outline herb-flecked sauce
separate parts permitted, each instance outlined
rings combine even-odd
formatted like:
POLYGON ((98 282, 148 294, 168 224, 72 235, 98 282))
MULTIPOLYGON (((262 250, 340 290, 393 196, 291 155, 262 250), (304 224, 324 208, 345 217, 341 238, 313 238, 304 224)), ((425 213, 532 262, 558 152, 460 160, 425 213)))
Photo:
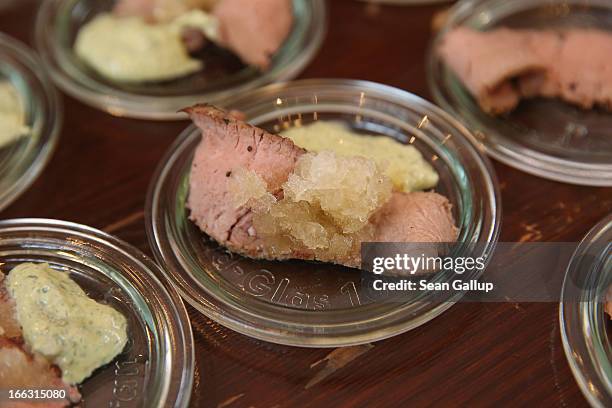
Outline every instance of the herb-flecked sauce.
POLYGON ((91 375, 96 368, 108 363, 123 350, 127 341, 127 322, 125 317, 113 308, 90 299, 80 286, 71 279, 68 274, 51 268, 46 264, 23 263, 12 269, 6 280, 7 290, 15 302, 17 319, 22 327, 25 342, 33 351, 41 354, 58 366, 62 371, 62 377, 65 382, 72 384, 79 383, 91 375))

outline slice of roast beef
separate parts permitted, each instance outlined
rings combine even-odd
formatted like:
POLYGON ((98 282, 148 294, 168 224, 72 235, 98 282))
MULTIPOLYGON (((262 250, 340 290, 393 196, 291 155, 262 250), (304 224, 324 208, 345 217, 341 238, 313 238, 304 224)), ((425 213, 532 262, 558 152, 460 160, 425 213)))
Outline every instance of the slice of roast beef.
POLYGON ((233 170, 237 168, 244 168, 253 171, 264 179, 270 191, 277 194, 294 168, 297 160, 305 151, 293 144, 291 140, 275 135, 236 119, 222 111, 206 105, 197 105, 185 110, 202 132, 202 140, 196 151, 192 166, 190 181, 190 191, 187 205, 191 212, 191 219, 205 232, 221 244, 233 251, 245 254, 252 257, 260 257, 262 241, 251 230, 251 215, 248 208, 234 208, 228 189, 228 182, 233 170))
MULTIPOLYGON (((196 150, 192 165, 190 180, 190 189, 187 206, 190 210, 190 217, 202 231, 230 250, 250 257, 271 259, 264 240, 259 236, 253 226, 251 209, 247 206, 237 208, 233 205, 229 185, 232 172, 240 168, 253 171, 265 181, 269 192, 278 197, 282 197, 282 187, 295 167, 296 162, 306 151, 296 146, 289 139, 275 135, 236 119, 220 110, 206 105, 198 105, 185 110, 202 132, 202 139, 196 150)), ((451 205, 445 197, 432 192, 406 193, 394 192, 391 198, 372 218, 374 240, 384 242, 454 242, 458 236, 451 212, 451 205)), ((358 249, 344 258, 320 259, 310 251, 296 250, 284 257, 277 257, 273 259, 285 259, 290 258, 331 262, 353 267, 359 266, 360 254, 358 249)))
POLYGON ((609 61, 612 54, 612 32, 601 30, 580 28, 559 30, 520 30, 501 28, 483 32, 460 26, 445 35, 438 50, 440 55, 474 96, 483 110, 492 114, 504 113, 513 110, 521 99, 535 97, 558 98, 585 109, 590 109, 597 106, 612 110, 612 65, 609 61))
POLYGON ((513 83, 513 79, 529 74, 544 73, 546 66, 529 45, 529 37, 513 30, 507 29, 499 29, 486 32, 481 32, 460 26, 448 33, 443 39, 438 50, 440 55, 474 96, 483 110, 489 113, 497 114, 513 110, 520 100, 520 91, 513 83))
POLYGON ((561 95, 561 85, 556 64, 550 64, 549 61, 559 61, 560 55, 565 42, 566 35, 561 32, 553 31, 527 30, 518 34, 527 36, 527 46, 539 59, 547 68, 543 71, 532 73, 524 73, 518 77, 518 83, 522 96, 526 98, 540 97, 556 98, 561 95))
POLYGON ((612 110, 612 32, 592 29, 574 29, 565 32, 565 40, 558 60, 550 62, 551 69, 558 75, 561 88, 561 99, 586 109, 592 109, 595 105, 612 110))
POLYGON ((374 238, 374 242, 401 242, 432 243, 441 242, 446 243, 455 241, 458 233, 451 211, 451 205, 446 197, 436 193, 426 192, 400 193, 396 192, 386 204, 376 215, 373 221, 376 226, 374 238))
POLYGON ((233 51, 244 63, 255 66, 263 70, 269 68, 271 57, 276 53, 290 33, 293 23, 292 0, 222 0, 214 7, 213 14, 219 21, 219 38, 221 45, 233 51))

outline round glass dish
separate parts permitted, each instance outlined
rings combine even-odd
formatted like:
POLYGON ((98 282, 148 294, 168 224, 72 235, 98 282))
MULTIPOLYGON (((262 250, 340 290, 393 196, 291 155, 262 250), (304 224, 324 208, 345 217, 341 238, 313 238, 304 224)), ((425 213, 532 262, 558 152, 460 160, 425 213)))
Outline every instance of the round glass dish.
POLYGON ((576 250, 568 267, 563 284, 559 314, 562 342, 569 365, 582 392, 593 407, 612 407, 612 323, 609 316, 605 315, 605 303, 607 290, 612 284, 612 213, 592 229, 581 242, 576 250))
POLYGON ((428 57, 427 68, 430 88, 438 104, 464 121, 467 126, 479 136, 491 156, 508 165, 538 176, 562 182, 598 186, 612 186, 612 141, 609 130, 612 126, 612 113, 597 110, 585 111, 556 100, 537 99, 522 101, 517 109, 505 117, 493 117, 482 111, 475 100, 435 51, 443 37, 455 27, 466 26, 483 31, 499 27, 538 29, 568 27, 586 27, 612 30, 612 3, 608 0, 472 0, 460 2, 453 8, 445 25, 433 41, 428 57))
POLYGON ((159 268, 138 250, 107 234, 85 226, 61 221, 40 219, 14 219, 0 222, 0 249, 1 271, 6 274, 17 264, 25 262, 45 262, 55 269, 70 272, 70 276, 96 301, 107 303, 121 312, 128 320, 128 343, 124 351, 112 362, 100 368, 81 384, 79 388, 87 406, 108 406, 187 407, 190 399, 194 369, 193 340, 188 316, 180 297, 171 287, 166 288, 160 280, 162 274, 159 268))
POLYGON ((29 134, 6 144, 0 144, 0 210, 5 208, 30 186, 46 165, 58 141, 63 112, 61 103, 56 91, 47 75, 40 69, 41 63, 37 56, 23 44, 11 37, 0 33, 0 82, 8 82, 17 92, 23 105, 25 124, 30 130, 29 134))
MULTIPOLYGON (((151 186, 147 202, 146 223, 150 244, 159 263, 163 265, 169 279, 179 290, 184 298, 205 315, 241 333, 272 342, 301 346, 332 347, 364 343, 383 339, 414 328, 436 317, 460 298, 463 293, 450 291, 444 299, 426 296, 399 302, 381 302, 361 296, 362 288, 361 274, 356 270, 328 264, 296 261, 276 262, 257 261, 231 254, 211 241, 190 221, 185 207, 191 161, 201 136, 197 128, 191 126, 179 136, 160 165, 151 186)), ((457 252, 466 252, 472 243, 478 243, 478 249, 485 258, 497 242, 500 220, 499 196, 492 168, 469 132, 445 112, 416 96, 398 89, 370 82, 346 80, 306 80, 268 86, 232 100, 231 108, 244 112, 251 123, 274 133, 299 123, 304 124, 319 120, 342 121, 355 130, 387 136, 416 147, 441 175, 436 190, 450 199, 460 231, 457 252)), ((452 280, 452 272, 435 274, 434 282, 452 280)))
POLYGON ((203 56, 210 62, 204 70, 186 77, 160 83, 122 84, 108 81, 83 64, 73 51, 73 45, 79 29, 99 13, 111 10, 115 0, 48 0, 41 4, 36 20, 35 37, 36 46, 46 67, 60 88, 83 102, 117 116, 125 116, 146 119, 167 120, 184 119, 185 115, 177 112, 184 107, 199 102, 205 102, 223 105, 226 98, 270 83, 293 78, 310 62, 320 47, 326 31, 326 8, 324 0, 293 0, 295 22, 291 33, 281 48, 274 57, 270 68, 265 72, 260 72, 254 68, 242 65, 237 58, 226 52, 212 51, 203 56))

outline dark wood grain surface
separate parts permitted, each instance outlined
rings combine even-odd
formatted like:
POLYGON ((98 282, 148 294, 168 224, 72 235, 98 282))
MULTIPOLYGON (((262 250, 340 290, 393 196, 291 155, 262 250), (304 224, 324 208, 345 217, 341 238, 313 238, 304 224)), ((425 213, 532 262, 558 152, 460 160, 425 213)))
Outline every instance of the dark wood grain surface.
MULTIPOLYGON (((532 405, 574 407, 587 405, 571 374, 562 349, 557 318, 557 303, 501 304, 458 304, 440 317, 413 331, 375 344, 370 348, 348 350, 356 357, 342 368, 325 368, 330 349, 301 349, 267 344, 230 331, 190 309, 197 350, 197 368, 192 400, 193 407, 271 407, 392 406, 449 406, 532 405)), ((1 218, 48 217, 78 222, 108 231, 149 253, 142 216, 147 188, 158 161, 187 122, 159 123, 117 118, 88 107, 64 95, 65 115, 60 144, 46 170, 24 195, 2 213, 1 218)), ((322 50, 301 77, 339 77, 374 80, 430 97, 425 80, 424 57, 431 34, 431 18, 441 7, 378 7, 351 0, 330 0, 330 29, 322 50)), ((581 187, 542 180, 495 162, 503 197, 502 240, 577 241, 599 220, 612 211, 612 189, 581 187)), ((37 1, 23 0, 0 15, 0 29, 30 44, 37 1)), ((330 358, 336 362, 347 354, 336 351, 330 358)))

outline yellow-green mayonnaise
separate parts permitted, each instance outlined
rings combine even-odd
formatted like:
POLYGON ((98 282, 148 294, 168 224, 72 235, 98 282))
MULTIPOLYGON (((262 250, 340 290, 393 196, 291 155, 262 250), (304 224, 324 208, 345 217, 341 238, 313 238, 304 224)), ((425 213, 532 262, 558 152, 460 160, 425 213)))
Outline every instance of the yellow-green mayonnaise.
POLYGON ((187 27, 197 28, 204 32, 207 38, 213 39, 217 38, 218 24, 216 18, 200 10, 192 10, 167 23, 148 24, 142 17, 117 17, 108 13, 103 13, 81 28, 76 39, 75 50, 78 57, 104 77, 115 81, 132 82, 148 82, 170 80, 196 72, 203 68, 203 62, 190 56, 181 37, 182 30, 187 27))
POLYGON ((6 81, 0 81, 0 148, 23 136, 29 134, 30 130, 25 124, 25 116, 24 107, 18 92, 10 82, 6 81))
POLYGON ((415 147, 402 144, 390 138, 371 135, 363 135, 355 133, 342 123, 336 122, 318 121, 308 125, 291 128, 282 132, 282 135, 293 140, 295 144, 308 150, 316 152, 330 150, 345 156, 361 156, 372 160, 378 164, 392 181, 397 190, 407 192, 422 190, 432 188, 437 184, 439 179, 438 175, 431 165, 425 161, 421 154, 415 147))
POLYGON ((16 317, 22 328, 25 342, 33 351, 41 354, 60 367, 64 381, 71 384, 80 383, 97 368, 109 362, 122 351, 127 341, 127 319, 112 307, 98 303, 88 297, 84 291, 65 273, 51 269, 47 264, 23 263, 11 270, 6 280, 6 287, 16 306, 16 317))

